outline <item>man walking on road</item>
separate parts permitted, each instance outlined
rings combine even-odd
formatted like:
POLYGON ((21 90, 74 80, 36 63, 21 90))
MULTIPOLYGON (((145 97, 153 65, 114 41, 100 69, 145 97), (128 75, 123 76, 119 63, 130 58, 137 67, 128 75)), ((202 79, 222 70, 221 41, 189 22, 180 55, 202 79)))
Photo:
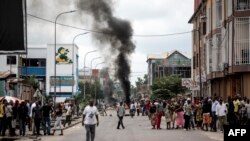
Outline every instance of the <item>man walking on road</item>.
POLYGON ((125 114, 125 108, 121 105, 124 103, 120 102, 120 105, 117 110, 117 115, 119 119, 117 128, 118 130, 120 128, 120 124, 124 130, 125 128, 123 124, 123 118, 125 114))
POLYGON ((85 124, 86 134, 86 141, 94 141, 95 135, 95 128, 96 124, 98 126, 99 124, 98 111, 96 107, 95 105, 94 107, 94 101, 92 100, 90 100, 89 105, 85 107, 84 111, 83 112, 83 118, 82 123, 83 127, 85 124))

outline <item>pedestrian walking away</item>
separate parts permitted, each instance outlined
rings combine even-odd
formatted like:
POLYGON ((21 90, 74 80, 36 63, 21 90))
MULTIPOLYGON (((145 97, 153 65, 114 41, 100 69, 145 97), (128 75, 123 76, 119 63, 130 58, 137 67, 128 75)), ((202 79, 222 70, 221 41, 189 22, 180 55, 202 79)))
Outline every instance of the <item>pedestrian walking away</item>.
POLYGON ((36 129, 36 134, 37 136, 41 135, 40 132, 40 128, 42 116, 42 112, 41 103, 40 101, 36 103, 36 107, 34 107, 32 111, 33 115, 32 113, 33 116, 36 129))
POLYGON ((86 132, 86 141, 94 141, 95 135, 95 127, 99 125, 98 111, 96 107, 95 105, 94 107, 94 102, 95 101, 91 100, 89 101, 89 105, 85 107, 84 111, 83 112, 83 116, 82 125, 85 126, 86 132))
POLYGON ((56 117, 56 121, 54 127, 52 135, 54 135, 54 134, 57 129, 61 130, 61 134, 58 135, 63 135, 62 123, 61 123, 63 111, 62 113, 62 107, 60 103, 59 103, 55 112, 56 117))
POLYGON ((26 119, 28 115, 28 108, 25 103, 26 102, 22 101, 20 106, 18 108, 19 125, 19 130, 20 136, 23 135, 21 136, 25 136, 26 128, 26 119))
POLYGON ((43 129, 44 131, 44 135, 48 134, 48 135, 52 134, 50 132, 51 121, 50 117, 53 112, 52 105, 51 103, 46 102, 44 106, 42 108, 43 119, 44 125, 43 129))
POLYGON ((125 128, 123 122, 123 118, 125 114, 125 107, 124 109, 123 104, 124 103, 120 102, 120 105, 117 110, 117 115, 119 119, 117 127, 117 129, 120 129, 120 124, 124 130, 125 128))

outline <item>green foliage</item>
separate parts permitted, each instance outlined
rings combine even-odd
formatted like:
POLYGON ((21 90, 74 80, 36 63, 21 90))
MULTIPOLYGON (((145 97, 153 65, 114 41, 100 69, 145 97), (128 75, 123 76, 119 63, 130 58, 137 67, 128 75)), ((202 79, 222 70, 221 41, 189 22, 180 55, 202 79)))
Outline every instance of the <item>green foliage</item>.
POLYGON ((94 83, 86 82, 85 85, 85 93, 86 95, 84 100, 84 83, 82 82, 79 83, 79 88, 81 92, 79 95, 77 95, 76 99, 79 104, 80 102, 80 105, 85 106, 86 106, 88 101, 91 99, 95 99, 95 90, 96 92, 96 98, 99 99, 103 99, 104 97, 103 90, 101 89, 101 85, 99 81, 95 81, 94 83))
POLYGON ((184 93, 186 89, 181 85, 181 78, 177 75, 172 75, 167 77, 161 78, 155 81, 152 86, 152 90, 153 94, 151 95, 151 99, 168 99, 172 97, 178 95, 176 94, 184 93))
POLYGON ((137 88, 144 84, 147 84, 148 82, 148 76, 146 73, 143 78, 138 77, 136 82, 135 83, 137 88))
POLYGON ((37 80, 35 75, 31 75, 33 76, 27 77, 25 78, 24 83, 31 86, 35 89, 39 88, 39 84, 38 80, 37 80))

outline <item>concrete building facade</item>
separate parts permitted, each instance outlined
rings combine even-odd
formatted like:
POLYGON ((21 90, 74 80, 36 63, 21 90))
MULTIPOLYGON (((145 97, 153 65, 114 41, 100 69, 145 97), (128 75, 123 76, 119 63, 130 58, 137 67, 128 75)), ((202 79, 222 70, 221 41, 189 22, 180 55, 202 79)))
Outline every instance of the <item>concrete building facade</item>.
POLYGON ((250 97, 250 86, 249 88, 250 80, 250 46, 249 42, 250 38, 250 4, 249 0, 201 0, 199 1, 195 1, 196 8, 189 22, 193 24, 193 65, 192 69, 193 77, 202 74, 206 75, 205 81, 201 81, 202 87, 201 92, 202 96, 215 96, 213 95, 221 96, 226 99, 227 96, 233 96, 238 95, 250 97))

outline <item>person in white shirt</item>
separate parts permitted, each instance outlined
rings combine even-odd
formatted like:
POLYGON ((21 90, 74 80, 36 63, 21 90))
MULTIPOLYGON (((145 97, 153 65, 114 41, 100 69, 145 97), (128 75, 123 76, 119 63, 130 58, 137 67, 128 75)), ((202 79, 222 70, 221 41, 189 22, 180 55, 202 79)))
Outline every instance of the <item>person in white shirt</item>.
POLYGON ((86 141, 94 141, 95 135, 95 127, 99 125, 98 111, 96 107, 95 105, 94 107, 94 101, 92 100, 90 100, 89 105, 85 107, 85 108, 83 112, 83 118, 82 123, 83 127, 85 124, 86 134, 86 141))
POLYGON ((132 119, 135 113, 136 108, 134 103, 133 101, 130 105, 130 115, 132 119))
POLYGON ((211 109, 212 111, 212 121, 211 125, 212 131, 217 132, 217 128, 216 125, 217 121, 216 110, 216 106, 219 104, 218 99, 216 96, 213 100, 211 109))
POLYGON ((226 104, 224 103, 222 99, 220 99, 219 102, 220 103, 216 105, 216 114, 219 120, 219 122, 220 130, 223 131, 223 126, 225 123, 226 118, 227 110, 226 104))
POLYGON ((67 106, 66 119, 66 121, 65 121, 63 126, 65 127, 65 126, 68 122, 68 127, 71 123, 72 111, 72 106, 74 105, 71 104, 67 106))
POLYGON ((35 124, 33 114, 32 110, 33 112, 33 110, 36 106, 36 101, 34 101, 31 105, 30 112, 29 110, 29 114, 31 121, 30 120, 31 124, 31 128, 33 133, 34 136, 36 131, 35 124))
POLYGON ((124 103, 120 102, 120 105, 117 110, 117 115, 119 119, 117 127, 117 129, 120 129, 120 124, 124 130, 125 128, 123 124, 123 118, 125 114, 125 107, 124 109, 123 104, 124 103))

